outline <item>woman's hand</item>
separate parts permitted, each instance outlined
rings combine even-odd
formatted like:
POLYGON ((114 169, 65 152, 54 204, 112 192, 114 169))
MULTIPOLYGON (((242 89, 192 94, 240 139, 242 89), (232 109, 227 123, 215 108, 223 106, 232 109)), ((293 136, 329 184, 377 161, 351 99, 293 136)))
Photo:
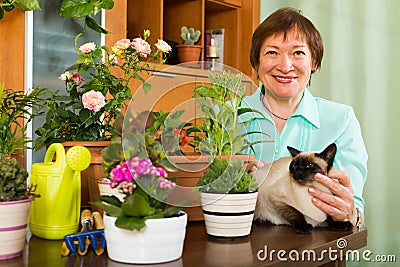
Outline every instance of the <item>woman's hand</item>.
POLYGON ((265 161, 254 160, 251 164, 251 165, 248 170, 249 173, 253 174, 260 168, 261 168, 267 164, 269 163, 265 161))
POLYGON ((354 226, 357 221, 357 212, 354 206, 354 195, 348 174, 344 171, 331 169, 327 176, 318 173, 315 176, 315 180, 319 182, 330 190, 332 194, 324 192, 314 187, 309 187, 309 193, 313 196, 312 201, 315 206, 319 208, 327 214, 331 216, 333 220, 342 221, 350 221, 354 226))

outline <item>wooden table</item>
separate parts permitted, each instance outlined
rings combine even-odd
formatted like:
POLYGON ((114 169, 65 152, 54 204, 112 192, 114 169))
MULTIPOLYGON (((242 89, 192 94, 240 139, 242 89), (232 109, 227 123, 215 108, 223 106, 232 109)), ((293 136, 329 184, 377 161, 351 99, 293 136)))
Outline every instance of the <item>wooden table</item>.
MULTIPOLYGON (((176 267, 187 266, 193 267, 198 266, 236 266, 240 267, 255 266, 345 266, 347 262, 339 260, 340 256, 346 257, 346 250, 356 250, 367 245, 367 230, 339 231, 333 231, 326 229, 315 229, 312 234, 297 234, 290 228, 286 226, 274 226, 266 224, 254 223, 251 235, 247 237, 233 240, 229 239, 217 239, 206 236, 204 222, 189 222, 186 237, 182 259, 163 264, 142 266, 176 267), (291 262, 290 258, 296 259, 291 262)), ((97 266, 120 267, 132 265, 115 262, 109 259, 106 253, 98 257, 92 250, 86 256, 71 255, 67 257, 61 257, 60 250, 62 241, 43 240, 32 235, 22 256, 12 260, 0 261, 0 266, 20 267, 25 266, 50 267, 97 266)))

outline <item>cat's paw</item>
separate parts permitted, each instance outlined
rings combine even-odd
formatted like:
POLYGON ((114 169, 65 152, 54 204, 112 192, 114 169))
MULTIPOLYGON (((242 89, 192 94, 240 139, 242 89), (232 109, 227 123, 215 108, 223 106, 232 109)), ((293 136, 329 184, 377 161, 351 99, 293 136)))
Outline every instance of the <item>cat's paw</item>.
POLYGON ((311 224, 306 223, 302 223, 304 224, 293 225, 294 230, 298 233, 303 234, 309 234, 311 233, 313 228, 311 224))
POLYGON ((353 229, 353 226, 351 222, 347 221, 346 222, 342 221, 334 221, 332 220, 329 224, 329 228, 334 230, 343 231, 349 231, 353 229))

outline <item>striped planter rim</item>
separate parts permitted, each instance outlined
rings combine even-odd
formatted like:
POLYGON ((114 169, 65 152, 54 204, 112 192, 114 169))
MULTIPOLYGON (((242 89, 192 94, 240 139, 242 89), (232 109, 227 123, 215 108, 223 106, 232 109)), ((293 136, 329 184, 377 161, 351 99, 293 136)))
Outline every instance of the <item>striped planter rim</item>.
POLYGON ((10 201, 0 202, 0 205, 5 205, 3 206, 9 205, 13 205, 23 203, 30 202, 33 200, 30 198, 26 199, 13 201, 10 201))

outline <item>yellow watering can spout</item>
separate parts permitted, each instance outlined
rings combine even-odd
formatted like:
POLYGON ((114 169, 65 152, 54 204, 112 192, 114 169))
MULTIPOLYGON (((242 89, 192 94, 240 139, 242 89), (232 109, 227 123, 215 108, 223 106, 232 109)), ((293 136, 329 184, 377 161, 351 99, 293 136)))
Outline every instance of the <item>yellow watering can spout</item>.
POLYGON ((80 172, 84 170, 90 165, 91 159, 91 155, 89 150, 82 146, 73 146, 66 153, 62 144, 58 143, 53 143, 47 150, 43 163, 36 163, 32 165, 30 183, 36 185, 38 194, 42 197, 35 199, 31 207, 29 227, 32 233, 39 237, 47 239, 61 239, 66 235, 74 233, 78 231, 79 225, 81 198, 81 177, 80 172))

